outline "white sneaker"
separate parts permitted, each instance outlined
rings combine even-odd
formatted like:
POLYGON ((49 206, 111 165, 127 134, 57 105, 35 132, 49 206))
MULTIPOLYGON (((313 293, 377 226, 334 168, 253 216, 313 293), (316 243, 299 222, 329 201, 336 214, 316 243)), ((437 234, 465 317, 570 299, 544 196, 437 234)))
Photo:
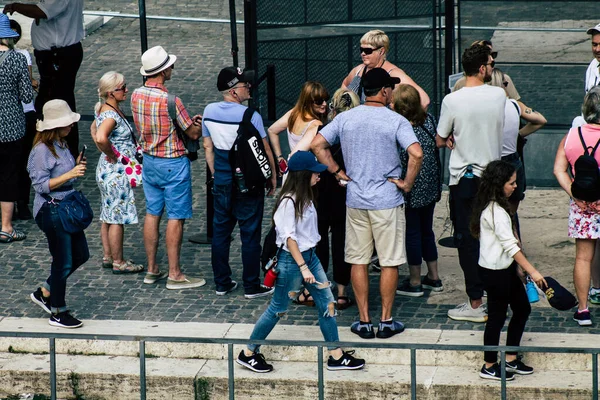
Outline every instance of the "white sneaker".
POLYGON ((169 278, 167 280, 166 288, 172 290, 186 289, 200 287, 206 284, 205 279, 188 277, 184 277, 184 279, 179 281, 173 280, 169 278))
POLYGON ((471 306, 470 301, 466 301, 468 302, 458 305, 456 308, 449 310, 447 314, 450 319, 461 321, 468 321, 473 322, 482 323, 486 322, 488 317, 487 312, 486 306, 483 304, 479 307, 474 310, 471 306))

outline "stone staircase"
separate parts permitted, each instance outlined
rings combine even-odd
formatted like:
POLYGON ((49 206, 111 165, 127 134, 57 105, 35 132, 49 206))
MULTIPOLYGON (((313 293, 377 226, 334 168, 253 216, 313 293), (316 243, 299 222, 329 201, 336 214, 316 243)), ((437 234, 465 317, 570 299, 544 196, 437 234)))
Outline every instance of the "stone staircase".
MULTIPOLYGON (((57 393, 59 399, 139 399, 139 342, 95 340, 56 339, 57 393)), ((228 399, 228 380, 227 346, 220 344, 202 344, 146 342, 147 399, 228 399)), ((235 364, 235 399, 318 399, 316 347, 264 346, 263 353, 276 370, 268 374, 256 374, 235 364)), ((410 350, 369 349, 356 347, 357 355, 367 360, 367 368, 359 371, 324 371, 324 390, 326 399, 410 399, 410 350)), ((483 362, 481 352, 465 351, 418 350, 416 354, 417 366, 417 399, 500 399, 500 383, 480 379, 477 373, 483 362)), ((525 362, 537 369, 533 375, 516 377, 514 381, 506 383, 508 399, 592 399, 592 355, 572 353, 525 353, 525 362)), ((0 398, 21 393, 50 394, 48 339, 1 337, 0 342, 0 398)), ((95 334, 246 339, 254 326, 247 324, 180 323, 88 320, 83 328, 67 332, 77 334, 95 334)), ((376 339, 367 342, 469 345, 482 343, 482 331, 408 329, 403 333, 385 341, 376 339)), ((600 348, 596 335, 574 334, 525 333, 522 345, 562 348, 575 347, 600 348)), ((0 332, 66 332, 49 326, 46 319, 5 318, 0 321, 0 332)), ((276 340, 322 340, 318 326, 278 325, 269 338, 276 340)), ((363 342, 343 326, 340 330, 340 340, 350 342, 363 342)), ((238 354, 243 346, 234 346, 234 356, 238 354)))

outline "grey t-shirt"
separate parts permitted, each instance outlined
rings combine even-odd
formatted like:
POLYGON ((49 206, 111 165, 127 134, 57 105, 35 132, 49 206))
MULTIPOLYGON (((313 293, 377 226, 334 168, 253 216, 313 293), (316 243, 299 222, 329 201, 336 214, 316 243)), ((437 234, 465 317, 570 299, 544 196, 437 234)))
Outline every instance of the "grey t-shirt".
POLYGON ((380 210, 394 208, 404 203, 403 195, 394 183, 387 181, 386 176, 402 176, 399 151, 400 147, 406 149, 412 144, 418 141, 410 124, 405 118, 385 107, 378 107, 361 105, 338 115, 333 121, 323 128, 320 132, 327 142, 331 145, 339 142, 342 148, 347 174, 352 180, 347 187, 347 196, 346 203, 348 207, 357 209, 380 210))

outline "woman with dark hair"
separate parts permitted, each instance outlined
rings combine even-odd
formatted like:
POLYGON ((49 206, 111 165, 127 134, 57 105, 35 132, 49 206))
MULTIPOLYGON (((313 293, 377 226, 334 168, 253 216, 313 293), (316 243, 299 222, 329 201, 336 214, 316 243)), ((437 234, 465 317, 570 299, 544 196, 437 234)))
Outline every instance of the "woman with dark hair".
MULTIPOLYGON (((316 251, 325 271, 328 272, 329 262, 329 235, 331 231, 331 256, 333 267, 333 276, 337 289, 337 310, 344 310, 355 303, 346 293, 346 287, 350 284, 351 276, 351 265, 344 261, 345 241, 346 201, 346 187, 339 184, 334 175, 328 173, 323 175, 316 186, 320 201, 317 203, 318 228, 321 239, 317 246, 316 251)), ((329 121, 333 120, 340 113, 360 105, 360 101, 355 93, 347 89, 339 88, 334 94, 329 105, 330 111, 328 117, 329 121)), ((339 143, 331 146, 331 152, 334 159, 341 168, 345 168, 341 147, 339 143)), ((297 145, 301 148, 309 148, 312 139, 305 136, 297 145)))
MULTIPOLYGON (((509 323, 506 342, 506 346, 519 346, 521 339, 531 308, 524 286, 517 272, 517 264, 521 266, 541 289, 547 287, 545 279, 526 258, 520 248, 513 230, 513 218, 508 200, 517 187, 515 167, 505 161, 497 160, 489 163, 482 174, 478 191, 474 203, 470 226, 471 234, 480 240, 479 272, 488 296, 488 317, 484 333, 484 346, 498 346, 501 332, 505 322, 509 304, 512 311, 512 316, 509 323)), ((522 362, 515 352, 506 352, 506 380, 513 380, 515 374, 527 375, 533 373, 533 369, 522 362)), ((484 356, 485 363, 481 368, 480 377, 486 379, 501 380, 501 371, 497 359, 497 351, 485 351, 484 356)))
MULTIPOLYGON (((315 196, 313 189, 319 180, 319 174, 326 170, 326 166, 318 162, 312 153, 305 151, 297 151, 289 160, 289 176, 282 188, 275 207, 273 219, 276 232, 276 244, 280 248, 277 267, 279 271, 276 280, 274 293, 267 309, 258 320, 249 340, 265 340, 285 312, 290 302, 303 287, 307 288, 314 299, 317 307, 319 326, 326 342, 339 342, 334 298, 330 288, 330 284, 315 251, 315 247, 320 239, 317 229, 317 216, 314 204, 315 196)), ((338 346, 328 347, 330 354, 327 363, 327 370, 350 370, 363 368, 365 364, 364 360, 352 357, 353 351, 345 352, 338 346)), ((241 351, 235 362, 255 372, 271 372, 273 368, 259 351, 260 345, 250 344, 246 349, 241 351)))
POLYGON ((37 131, 28 162, 28 169, 35 193, 33 212, 37 225, 46 235, 52 260, 49 277, 37 290, 30 295, 30 299, 50 315, 49 325, 65 328, 77 328, 83 325, 81 321, 71 315, 65 300, 67 278, 79 267, 89 259, 89 249, 84 232, 70 233, 65 230, 61 221, 58 210, 60 202, 68 195, 74 191, 73 184, 78 178, 83 177, 86 171, 86 160, 81 153, 75 161, 66 143, 66 138, 74 124, 79 121, 80 115, 73 112, 65 101, 56 99, 47 102, 43 108, 43 120, 37 122, 37 131))
POLYGON ((4 14, 0 14, 0 154, 0 202, 1 218, 0 243, 7 243, 26 239, 26 234, 14 228, 12 222, 15 201, 23 200, 20 180, 24 163, 26 122, 22 102, 27 103, 33 101, 33 91, 25 57, 14 51, 14 38, 19 37, 18 33, 11 29, 8 17, 4 14))
MULTIPOLYGON (((512 213, 516 215, 520 201, 525 197, 524 193, 525 189, 525 173, 523 164, 517 151, 517 143, 519 136, 525 137, 535 132, 544 126, 547 122, 542 114, 530 108, 522 102, 510 98, 507 89, 509 84, 504 73, 500 69, 495 68, 492 73, 491 85, 499 87, 506 91, 507 97, 505 108, 505 118, 503 138, 502 160, 509 162, 515 167, 517 174, 517 188, 509 200, 511 207, 512 213), (522 118, 527 121, 527 125, 520 129, 520 119, 522 118)), ((516 222, 518 233, 518 218, 516 222)))
MULTIPOLYGON (((568 236, 575 239, 576 251, 574 270, 573 274, 576 296, 579 303, 578 309, 574 315, 574 320, 581 326, 587 326, 592 324, 591 315, 587 307, 592 261, 594 257, 597 240, 600 236, 600 200, 588 201, 576 198, 571 191, 572 180, 568 170, 576 179, 575 163, 580 156, 584 154, 584 144, 591 151, 600 142, 600 86, 594 86, 585 96, 582 108, 582 114, 587 124, 571 129, 559 144, 554 162, 554 174, 559 184, 570 197, 570 204, 568 236)), ((594 157, 600 166, 600 151, 595 151, 594 157)))
POLYGON ((268 134, 270 142, 280 168, 280 174, 285 172, 287 165, 286 159, 283 156, 278 135, 286 129, 290 151, 290 155, 299 150, 307 151, 310 147, 310 143, 316 134, 320 126, 322 126, 326 120, 327 106, 329 99, 329 95, 325 87, 320 82, 312 81, 307 81, 303 86, 296 105, 268 128, 268 134), (304 145, 298 146, 299 142, 305 137, 308 139, 301 141, 304 143, 308 142, 308 146, 304 145))
MULTIPOLYGON (((410 122, 423 150, 423 160, 421 168, 411 191, 405 194, 406 238, 406 250, 410 276, 398 286, 396 293, 400 295, 412 297, 421 297, 424 293, 423 288, 438 292, 443 291, 443 285, 438 274, 438 256, 435 235, 433 231, 433 219, 435 204, 441 199, 441 166, 438 149, 435 142, 436 124, 434 117, 423 110, 419 93, 414 87, 400 83, 394 92, 392 104, 395 111, 402 115, 410 122), (426 263, 428 272, 425 276, 421 277, 420 272, 423 259, 426 263)), ((402 171, 406 173, 408 162, 408 154, 402 150, 401 155, 402 171)))

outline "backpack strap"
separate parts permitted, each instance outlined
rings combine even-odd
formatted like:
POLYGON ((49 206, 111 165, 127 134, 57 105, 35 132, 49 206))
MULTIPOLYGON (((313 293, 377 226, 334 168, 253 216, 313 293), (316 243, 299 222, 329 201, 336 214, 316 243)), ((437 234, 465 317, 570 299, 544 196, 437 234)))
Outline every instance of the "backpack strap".
MULTIPOLYGON (((588 147, 583 137, 581 127, 578 127, 578 131, 579 137, 583 147, 585 156, 589 156, 590 155, 588 151, 588 147)), ((595 150, 598 145, 597 143, 596 147, 592 148, 594 152, 595 150)))
POLYGON ((169 118, 174 122, 172 123, 176 124, 177 117, 176 102, 176 96, 172 94, 168 94, 168 110, 169 118))

